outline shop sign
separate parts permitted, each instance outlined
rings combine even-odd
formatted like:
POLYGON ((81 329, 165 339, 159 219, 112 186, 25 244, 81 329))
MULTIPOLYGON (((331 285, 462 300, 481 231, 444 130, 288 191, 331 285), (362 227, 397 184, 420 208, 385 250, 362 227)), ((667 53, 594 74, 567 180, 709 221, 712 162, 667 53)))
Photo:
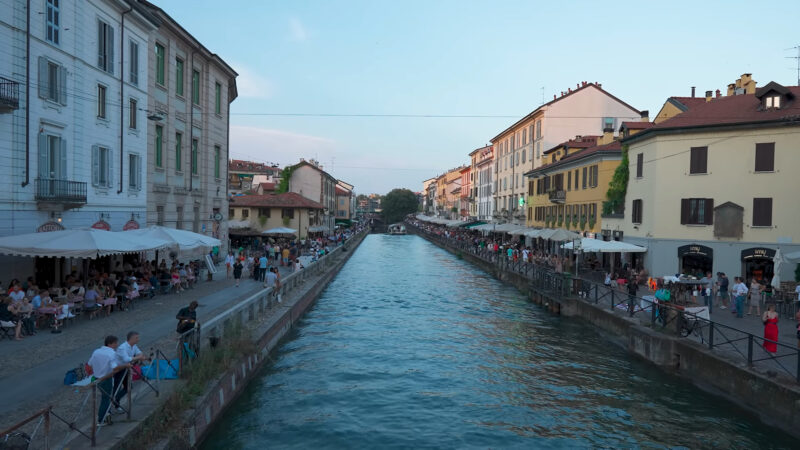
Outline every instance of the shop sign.
POLYGON ((43 232, 60 231, 65 229, 62 225, 58 223, 53 221, 50 221, 43 224, 37 228, 36 232, 43 232))
POLYGON ((741 261, 747 261, 755 259, 773 259, 777 250, 766 248, 760 248, 751 248, 742 250, 741 255, 741 261))
POLYGON ((678 247, 678 257, 681 258, 685 256, 694 255, 703 256, 709 258, 713 258, 713 249, 706 246, 694 244, 678 247))
POLYGON ((91 228, 101 230, 110 231, 111 229, 110 225, 106 222, 102 220, 101 220, 92 225, 91 228))
POLYGON ((133 220, 128 220, 123 227, 123 231, 134 230, 136 230, 140 228, 140 226, 137 221, 133 220))

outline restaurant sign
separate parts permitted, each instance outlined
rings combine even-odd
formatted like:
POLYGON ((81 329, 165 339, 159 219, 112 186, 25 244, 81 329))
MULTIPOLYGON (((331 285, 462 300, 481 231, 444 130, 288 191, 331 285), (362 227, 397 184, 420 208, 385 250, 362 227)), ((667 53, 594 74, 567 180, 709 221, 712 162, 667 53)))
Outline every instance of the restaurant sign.
POLYGON ((678 247, 678 257, 681 258, 685 256, 691 256, 693 255, 706 257, 713 260, 713 249, 706 246, 694 244, 678 247))
POLYGON ((94 229, 109 231, 111 230, 111 226, 106 222, 102 220, 100 220, 92 225, 91 228, 94 229))
POLYGON ((741 251, 741 261, 749 261, 755 259, 773 259, 777 250, 766 248, 750 248, 741 251))
POLYGON ((123 231, 134 230, 141 228, 137 221, 133 220, 128 220, 123 227, 123 231))
POLYGON ((36 232, 43 232, 60 231, 65 229, 62 225, 57 222, 51 221, 50 221, 43 224, 37 228, 36 232))

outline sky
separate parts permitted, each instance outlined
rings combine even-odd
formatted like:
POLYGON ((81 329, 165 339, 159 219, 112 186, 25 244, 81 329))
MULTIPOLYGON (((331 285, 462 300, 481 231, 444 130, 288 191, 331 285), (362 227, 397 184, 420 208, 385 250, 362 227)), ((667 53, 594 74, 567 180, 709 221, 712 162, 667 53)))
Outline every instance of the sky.
POLYGON ((239 96, 231 106, 231 157, 285 165, 314 157, 335 177, 354 185, 357 193, 385 193, 396 187, 421 191, 422 181, 469 161, 468 154, 547 100, 583 81, 602 83, 603 88, 627 103, 654 116, 668 96, 688 96, 693 85, 700 96, 707 90, 723 90, 743 73, 751 73, 761 87, 771 80, 786 85, 797 85, 796 46, 800 45, 800 32, 796 24, 800 2, 681 1, 655 2, 413 0, 391 1, 153 0, 207 47, 236 69, 239 96), (389 117, 385 115, 469 116, 473 117, 389 117))

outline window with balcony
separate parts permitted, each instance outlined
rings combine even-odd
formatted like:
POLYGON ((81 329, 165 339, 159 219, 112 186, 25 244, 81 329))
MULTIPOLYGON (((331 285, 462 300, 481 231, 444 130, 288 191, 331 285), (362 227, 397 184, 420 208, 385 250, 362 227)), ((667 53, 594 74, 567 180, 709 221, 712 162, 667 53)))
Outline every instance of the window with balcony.
POLYGON ((58 180, 67 178, 67 158, 66 141, 59 136, 45 133, 39 134, 38 162, 39 164, 38 170, 39 178, 48 179, 54 179, 58 180))
POLYGON ((98 46, 98 68, 112 74, 114 73, 114 28, 102 20, 98 20, 98 38, 97 42, 98 46))
POLYGON ((60 43, 60 0, 46 0, 46 40, 57 45, 60 43))

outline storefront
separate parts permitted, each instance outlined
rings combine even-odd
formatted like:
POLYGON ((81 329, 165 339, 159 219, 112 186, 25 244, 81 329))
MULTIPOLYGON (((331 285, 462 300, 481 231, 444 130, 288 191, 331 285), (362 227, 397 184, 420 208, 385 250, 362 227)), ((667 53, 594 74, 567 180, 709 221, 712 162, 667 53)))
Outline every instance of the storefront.
POLYGON ((697 244, 691 244, 678 247, 679 273, 701 277, 708 272, 713 272, 713 250, 709 247, 697 244))
POLYGON ((773 260, 777 250, 763 247, 755 247, 746 249, 741 251, 742 273, 744 273, 747 279, 755 279, 764 282, 769 282, 773 276, 774 264, 773 260))

